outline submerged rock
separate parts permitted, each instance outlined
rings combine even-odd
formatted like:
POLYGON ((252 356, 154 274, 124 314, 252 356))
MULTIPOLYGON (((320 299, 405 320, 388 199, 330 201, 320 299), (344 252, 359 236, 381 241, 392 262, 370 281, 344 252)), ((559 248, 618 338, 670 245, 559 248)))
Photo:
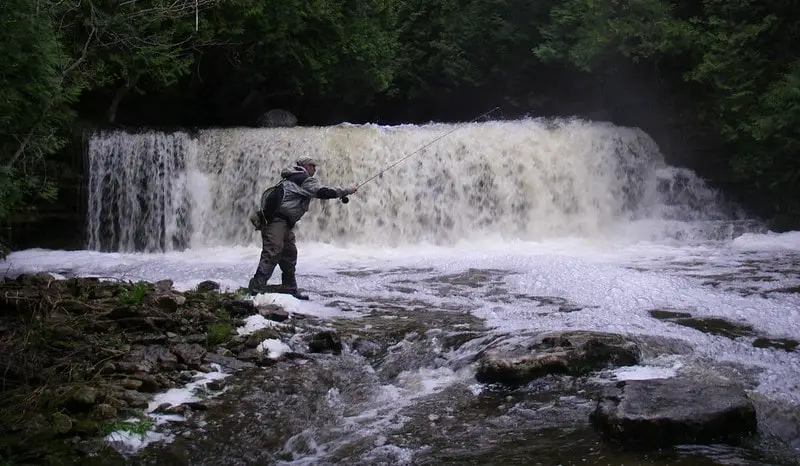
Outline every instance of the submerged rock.
POLYGON ((323 331, 315 334, 309 343, 309 352, 314 353, 320 353, 331 352, 334 354, 340 354, 343 349, 340 336, 334 331, 323 331))
POLYGON ((602 396, 590 418, 594 426, 609 438, 624 444, 651 447, 659 447, 685 443, 698 443, 720 441, 734 441, 757 432, 757 421, 754 406, 742 388, 726 383, 677 378, 671 379, 633 380, 620 382, 602 396))
POLYGON ((636 344, 619 335, 594 332, 557 332, 541 336, 526 337, 509 344, 505 341, 500 347, 487 350, 480 356, 476 379, 483 383, 500 383, 508 385, 520 385, 540 377, 552 374, 581 375, 610 365, 621 366, 638 364, 640 357, 640 349, 636 344))

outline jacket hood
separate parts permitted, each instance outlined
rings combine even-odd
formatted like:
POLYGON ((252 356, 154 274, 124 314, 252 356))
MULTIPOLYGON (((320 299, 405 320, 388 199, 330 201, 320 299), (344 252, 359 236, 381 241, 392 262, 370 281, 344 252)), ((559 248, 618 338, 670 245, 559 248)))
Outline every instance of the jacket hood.
POLYGON ((289 178, 293 175, 302 175, 309 176, 305 169, 301 167, 297 166, 293 166, 285 168, 281 171, 281 177, 285 179, 289 178))

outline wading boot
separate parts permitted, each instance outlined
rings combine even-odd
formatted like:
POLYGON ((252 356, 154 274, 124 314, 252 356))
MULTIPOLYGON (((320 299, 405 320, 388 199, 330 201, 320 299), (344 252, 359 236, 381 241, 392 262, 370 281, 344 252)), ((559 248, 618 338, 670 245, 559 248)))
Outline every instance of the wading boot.
POLYGON ((250 279, 248 286, 248 290, 251 295, 255 295, 268 292, 268 287, 266 281, 259 280, 255 277, 250 279))
POLYGON ((282 293, 289 294, 300 300, 309 300, 308 296, 301 293, 298 289, 295 276, 293 273, 289 273, 283 272, 282 275, 281 287, 279 292, 282 293))

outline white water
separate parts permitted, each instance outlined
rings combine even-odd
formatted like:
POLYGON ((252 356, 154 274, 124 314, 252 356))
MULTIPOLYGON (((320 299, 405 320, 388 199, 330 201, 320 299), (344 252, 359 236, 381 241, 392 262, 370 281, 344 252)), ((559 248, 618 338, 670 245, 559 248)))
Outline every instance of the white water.
MULTIPOLYGON (((311 303, 291 303, 292 310, 320 315, 353 315, 340 308, 382 298, 428 302, 430 309, 466 308, 501 331, 585 329, 676 338, 691 346, 690 354, 646 361, 645 372, 663 377, 699 363, 736 364, 759 371, 756 392, 765 397, 800 406, 800 359, 797 352, 753 347, 750 336, 734 340, 651 318, 648 310, 669 309, 751 325, 759 336, 800 340, 800 294, 766 291, 800 285, 800 232, 777 234, 743 230, 742 223, 726 217, 713 194, 692 173, 665 165, 654 144, 641 131, 583 122, 563 122, 553 125, 529 121, 469 125, 363 188, 348 205, 318 203, 299 225, 299 281, 312 297, 311 303), (472 269, 493 269, 510 272, 495 283, 444 291, 431 279, 472 269), (580 312, 558 313, 550 306, 539 306, 519 295, 561 297, 584 308, 580 312), (506 301, 487 291, 500 286, 506 301)), ((124 252, 26 250, 11 254, 4 264, 8 274, 40 271, 141 280, 173 279, 178 289, 187 289, 208 278, 232 289, 245 286, 258 261, 257 233, 248 227, 245 213, 276 170, 296 156, 310 154, 323 158, 320 179, 340 183, 362 180, 452 127, 432 124, 424 127, 349 126, 271 130, 208 130, 193 139, 187 135, 106 135, 92 140, 90 156, 94 189, 90 207, 90 244, 95 248, 113 247, 124 252), (135 176, 152 181, 150 190, 129 184, 135 176), (163 249, 167 252, 132 252, 135 246, 148 251, 163 249), (111 223, 110 211, 124 214, 111 223), (115 186, 111 179, 127 180, 115 186)), ((645 377, 632 371, 620 378, 645 377)))
POLYGON ((247 219, 262 190, 278 181, 278 172, 301 155, 312 155, 320 160, 318 177, 327 183, 349 184, 366 180, 435 139, 456 130, 364 185, 348 206, 335 201, 316 203, 298 231, 299 239, 337 244, 408 245, 423 242, 446 245, 456 241, 497 235, 505 239, 535 240, 563 236, 595 237, 622 236, 643 239, 670 237, 690 238, 729 234, 708 224, 723 219, 715 195, 692 172, 667 166, 653 141, 640 130, 587 122, 526 120, 475 124, 384 127, 370 125, 317 128, 203 130, 194 137, 184 133, 107 134, 92 138, 89 145, 89 248, 146 251, 253 244, 256 238, 247 219))

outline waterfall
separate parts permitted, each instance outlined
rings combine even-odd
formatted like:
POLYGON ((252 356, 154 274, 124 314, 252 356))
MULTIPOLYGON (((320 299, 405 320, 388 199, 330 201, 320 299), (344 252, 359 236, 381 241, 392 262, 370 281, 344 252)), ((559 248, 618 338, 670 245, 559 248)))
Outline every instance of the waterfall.
POLYGON ((206 129, 191 135, 185 132, 101 133, 92 136, 89 146, 89 180, 88 245, 91 249, 125 251, 165 251, 198 247, 258 244, 259 237, 247 220, 263 189, 279 181, 279 170, 305 154, 320 159, 317 176, 325 184, 341 185, 364 181, 399 159, 458 127, 455 131, 363 186, 347 205, 335 201, 316 201, 297 227, 298 241, 387 245, 426 243, 441 244, 488 237, 534 240, 566 236, 593 238, 613 236, 638 224, 650 237, 685 235, 700 223, 726 220, 716 194, 691 171, 667 165, 653 140, 639 129, 578 120, 527 120, 499 122, 386 126, 341 124, 337 126, 254 129, 206 129))

